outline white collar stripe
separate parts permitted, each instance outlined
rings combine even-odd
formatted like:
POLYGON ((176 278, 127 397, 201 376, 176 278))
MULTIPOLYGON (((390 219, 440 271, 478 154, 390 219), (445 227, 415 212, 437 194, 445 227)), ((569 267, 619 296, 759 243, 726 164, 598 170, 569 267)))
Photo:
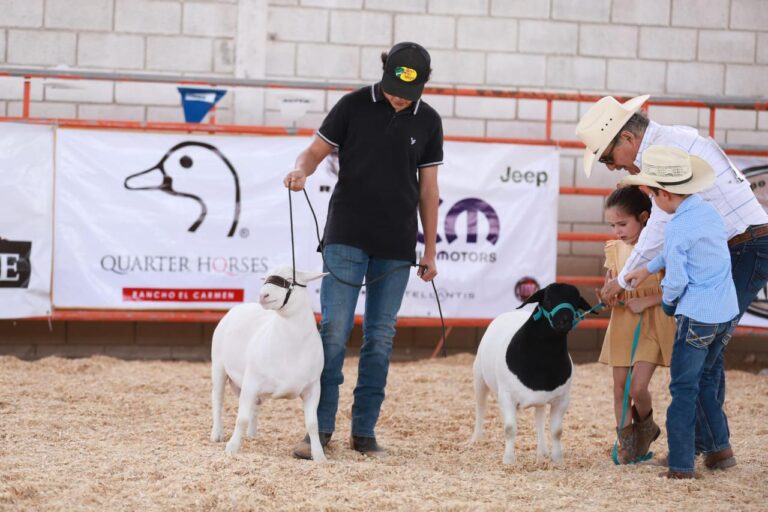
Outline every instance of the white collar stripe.
POLYGON ((340 145, 336 143, 331 140, 325 136, 318 130, 317 132, 316 130, 316 134, 320 137, 325 141, 333 146, 338 148, 339 146, 340 145))

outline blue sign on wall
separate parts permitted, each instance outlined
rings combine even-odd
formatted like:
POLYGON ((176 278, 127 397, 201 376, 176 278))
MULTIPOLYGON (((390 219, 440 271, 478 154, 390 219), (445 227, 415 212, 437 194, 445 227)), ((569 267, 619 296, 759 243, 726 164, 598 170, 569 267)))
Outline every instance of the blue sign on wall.
POLYGON ((185 119, 186 123, 200 123, 213 106, 226 94, 227 90, 213 89, 203 89, 182 87, 178 87, 181 96, 185 119))

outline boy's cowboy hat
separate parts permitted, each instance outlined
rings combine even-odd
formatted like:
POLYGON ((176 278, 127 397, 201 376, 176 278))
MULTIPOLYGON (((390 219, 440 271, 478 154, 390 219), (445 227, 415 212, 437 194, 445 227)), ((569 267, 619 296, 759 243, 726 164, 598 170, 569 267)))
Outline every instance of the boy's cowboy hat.
POLYGON ((576 135, 586 146, 583 159, 584 170, 588 178, 591 174, 591 170, 595 162, 602 154, 627 121, 636 113, 650 96, 643 95, 631 99, 621 105, 613 96, 605 96, 591 106, 579 122, 576 128, 576 135))
POLYGON ((641 173, 623 178, 620 185, 643 185, 662 189, 674 194, 692 194, 707 189, 714 183, 715 177, 714 169, 704 160, 689 154, 684 150, 674 147, 656 145, 650 147, 643 152, 641 173))

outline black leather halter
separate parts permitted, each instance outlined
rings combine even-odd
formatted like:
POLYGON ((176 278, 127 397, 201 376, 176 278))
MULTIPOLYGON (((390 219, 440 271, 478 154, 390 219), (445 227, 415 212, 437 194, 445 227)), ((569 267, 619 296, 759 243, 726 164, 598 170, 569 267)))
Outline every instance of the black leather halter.
POLYGON ((306 288, 306 285, 290 281, 278 275, 269 275, 265 280, 265 284, 271 284, 283 288, 287 290, 283 304, 277 309, 282 309, 287 303, 293 290, 294 286, 297 286, 306 288))

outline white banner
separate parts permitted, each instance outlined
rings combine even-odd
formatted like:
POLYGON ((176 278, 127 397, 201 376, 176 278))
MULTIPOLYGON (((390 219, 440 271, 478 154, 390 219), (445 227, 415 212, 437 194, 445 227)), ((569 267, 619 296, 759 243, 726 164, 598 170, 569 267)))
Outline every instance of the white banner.
MULTIPOLYGON (((54 262, 54 305, 65 308, 227 308, 240 301, 256 301, 261 280, 268 268, 291 261, 288 193, 280 182, 310 138, 284 137, 210 137, 60 130, 58 136, 56 251, 54 262)), ((437 288, 446 318, 490 317, 514 307, 537 286, 551 282, 555 278, 558 181, 558 153, 554 148, 468 143, 445 143, 445 165, 439 170, 440 196, 437 288)), ((322 266, 313 220, 302 193, 293 195, 297 269, 320 270, 322 266)), ((337 173, 335 161, 328 158, 308 181, 307 189, 323 230, 325 215, 337 173)), ((401 311, 402 316, 437 317, 433 288, 416 277, 414 270, 401 311)), ((316 284, 310 288, 316 312, 320 310, 316 284)), ((363 311, 362 294, 357 313, 363 311)))
MULTIPOLYGON (((227 308, 240 301, 257 301, 262 277, 270 267, 291 261, 287 189, 282 186, 281 179, 310 139, 289 137, 211 137, 87 131, 61 129, 57 138, 57 175, 56 248, 54 260, 54 305, 61 308, 194 309, 227 308)), ((310 214, 303 199, 294 193, 296 225, 297 267, 301 269, 321 269, 319 257, 315 257, 309 221, 310 214)))
MULTIPOLYGON (((557 212, 559 189, 559 152, 551 147, 478 143, 446 142, 444 146, 444 163, 438 170, 441 203, 438 211, 437 276, 435 282, 444 318, 490 318, 516 307, 535 290, 554 281, 556 265, 557 212)), ((399 316, 412 317, 440 317, 432 285, 421 280, 413 268, 399 316)), ((329 157, 308 180, 308 191, 332 190, 338 170, 337 159, 329 157)), ((324 200, 314 208, 324 220, 328 201, 324 200)), ((360 294, 356 310, 357 314, 364 313, 364 293, 360 294)), ((417 263, 423 253, 424 244, 417 243, 417 263)), ((314 306, 319 310, 319 300, 314 306)))
MULTIPOLYGON (((768 211, 768 158, 762 157, 731 157, 731 159, 736 166, 741 169, 745 176, 750 182, 756 196, 763 207, 768 211)), ((759 327, 768 327, 768 292, 764 287, 750 306, 740 321, 740 325, 759 327)))
POLYGON ((0 223, 0 318, 19 318, 49 315, 51 310, 50 290, 52 249, 53 169, 53 127, 6 123, 0 123, 0 223))

